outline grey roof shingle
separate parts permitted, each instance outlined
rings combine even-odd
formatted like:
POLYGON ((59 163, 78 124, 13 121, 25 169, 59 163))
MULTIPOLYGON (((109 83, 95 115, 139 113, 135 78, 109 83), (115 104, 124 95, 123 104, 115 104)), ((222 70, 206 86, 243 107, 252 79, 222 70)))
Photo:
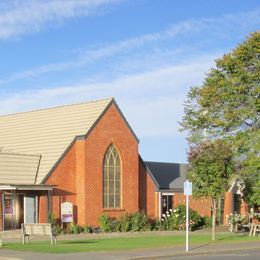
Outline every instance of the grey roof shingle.
POLYGON ((187 176, 187 164, 171 163, 157 162, 145 161, 146 166, 147 166, 154 178, 157 182, 159 185, 159 189, 176 190, 183 190, 183 186, 187 176))

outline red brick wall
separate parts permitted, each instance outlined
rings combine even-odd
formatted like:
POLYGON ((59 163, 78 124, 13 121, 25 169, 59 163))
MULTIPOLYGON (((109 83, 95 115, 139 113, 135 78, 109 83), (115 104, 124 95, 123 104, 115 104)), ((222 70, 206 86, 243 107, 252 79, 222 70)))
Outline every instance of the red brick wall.
POLYGON ((153 218, 157 217, 156 212, 157 214, 156 208, 157 210, 155 203, 156 203, 156 199, 158 199, 155 192, 156 188, 150 176, 146 171, 141 161, 139 163, 139 208, 140 210, 144 210, 145 213, 152 218, 153 218))
POLYGON ((85 212, 90 209, 85 207, 86 203, 86 197, 87 187, 86 183, 85 164, 85 140, 78 140, 76 143, 76 169, 75 167, 76 173, 76 177, 75 181, 76 187, 75 186, 76 199, 75 204, 76 202, 75 208, 77 209, 77 213, 78 217, 76 220, 76 222, 81 225, 87 224, 85 222, 85 212))
POLYGON ((241 204, 241 213, 240 211, 241 215, 248 215, 249 213, 249 207, 247 203, 242 199, 241 204))
POLYGON ((155 198, 154 202, 155 208, 155 218, 159 219, 161 216, 159 216, 159 192, 155 192, 155 198))
MULTIPOLYGON (((76 142, 64 157, 55 170, 50 176, 45 184, 54 185, 58 186, 53 189, 52 200, 52 210, 56 218, 60 218, 60 204, 65 201, 68 201, 76 205, 76 187, 75 183, 76 175, 76 142)), ((47 193, 40 195, 39 204, 39 222, 46 222, 47 218, 46 214, 47 208, 47 193)), ((74 213, 74 218, 77 223, 77 207, 74 213)))
MULTIPOLYGON (((50 184, 57 185, 53 193, 53 211, 56 216, 60 216, 60 203, 66 200, 72 202, 75 207, 76 216, 74 221, 82 225, 86 224, 91 225, 98 225, 98 219, 102 213, 106 213, 112 217, 118 217, 126 212, 136 212, 139 208, 139 199, 138 156, 138 143, 124 121, 114 104, 112 104, 85 140, 77 140, 55 170, 48 179, 46 184, 50 184), (115 145, 119 153, 121 160, 121 201, 122 207, 119 209, 103 209, 103 160, 105 152, 111 143, 115 145)), ((43 219, 44 210, 46 211, 43 201, 40 205, 40 219, 43 219)))
POLYGON ((85 148, 86 152, 85 161, 86 190, 85 205, 86 209, 85 216, 85 221, 87 224, 96 225, 101 214, 106 213, 112 217, 118 217, 126 212, 135 212, 139 209, 138 196, 139 198, 138 189, 138 143, 129 129, 114 104, 113 103, 87 138, 85 142, 85 148), (107 149, 112 142, 115 145, 119 153, 121 160, 121 209, 103 209, 103 159, 107 149))
MULTIPOLYGON (((138 153, 138 143, 114 104, 112 104, 85 140, 78 140, 75 142, 46 182, 46 184, 58 185, 53 192, 53 198, 52 209, 56 217, 60 218, 60 206, 61 202, 68 201, 73 203, 74 207, 74 221, 81 225, 98 225, 98 219, 104 212, 112 217, 118 217, 127 212, 131 213, 135 212, 139 209, 143 209, 151 217, 158 217, 158 194, 151 178, 146 172, 139 160, 138 153), (103 160, 105 152, 111 143, 115 145, 119 153, 121 160, 121 203, 122 205, 120 209, 103 209, 103 160)), ((190 203, 191 208, 199 212, 201 216, 211 215, 210 209, 211 203, 205 199, 195 200, 191 198, 190 203)), ((39 206, 40 222, 46 222, 46 196, 41 196, 39 206)), ((174 197, 174 206, 181 204, 185 204, 185 196, 177 192, 174 197)))
MULTIPOLYGON (((199 215, 204 216, 211 216, 211 201, 208 199, 203 198, 201 199, 194 199, 191 195, 190 198, 189 203, 190 208, 191 208, 199 213, 199 215)), ((175 193, 174 198, 174 207, 175 207, 182 204, 185 205, 186 205, 186 196, 182 193, 175 193)))
POLYGON ((224 211, 223 215, 224 221, 223 221, 226 225, 229 223, 226 223, 226 216, 231 213, 233 213, 233 193, 231 192, 227 192, 225 193, 224 202, 224 211))
MULTIPOLYGON (((45 194, 41 193, 41 195, 39 197, 39 223, 46 223, 47 221, 47 198, 45 194)), ((56 215, 56 217, 59 217, 59 215, 56 215)))

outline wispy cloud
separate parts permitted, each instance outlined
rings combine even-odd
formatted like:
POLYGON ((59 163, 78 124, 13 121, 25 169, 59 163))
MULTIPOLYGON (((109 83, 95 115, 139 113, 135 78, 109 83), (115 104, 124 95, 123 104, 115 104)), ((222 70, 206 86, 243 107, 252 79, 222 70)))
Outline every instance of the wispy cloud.
POLYGON ((23 0, 17 1, 8 1, 8 3, 0 4, 0 39, 4 39, 28 33, 36 32, 40 30, 46 25, 63 23, 66 19, 70 19, 74 17, 85 16, 90 16, 99 12, 102 7, 120 2, 123 0, 23 0))
POLYGON ((153 71, 137 74, 103 83, 97 82, 92 84, 64 86, 49 89, 33 90, 7 95, 1 99, 0 110, 2 114, 28 110, 53 106, 71 103, 81 102, 87 100, 114 96, 118 102, 128 120, 133 127, 140 138, 155 136, 176 136, 180 134, 177 131, 178 126, 177 122, 181 117, 183 112, 181 108, 185 98, 185 92, 192 84, 200 84, 206 72, 213 64, 215 58, 219 55, 215 53, 208 56, 200 57, 195 59, 187 60, 185 64, 165 67, 153 71))
MULTIPOLYGON (((68 70, 77 69, 85 66, 92 65, 96 62, 104 61, 108 64, 107 60, 111 59, 109 63, 115 63, 118 57, 124 67, 131 68, 132 56, 137 55, 137 60, 142 61, 142 69, 144 66, 143 59, 146 55, 154 57, 158 59, 162 52, 170 54, 178 52, 182 54, 194 49, 195 42, 190 46, 190 37, 193 35, 201 35, 201 40, 195 44, 209 44, 208 41, 214 41, 214 37, 225 38, 232 34, 232 38, 244 36, 249 31, 257 25, 260 25, 260 9, 249 12, 232 14, 216 18, 209 18, 187 21, 176 24, 163 31, 154 33, 147 34, 137 37, 128 39, 94 49, 83 51, 79 54, 77 58, 65 61, 48 64, 36 67, 15 73, 0 80, 0 84, 5 84, 22 79, 32 78, 49 73, 58 72, 62 72, 68 70), (177 48, 178 44, 172 44, 172 48, 165 49, 164 42, 176 40, 182 36, 182 46, 177 48), (202 37, 207 33, 207 38, 202 37), (235 31, 234 28, 240 28, 235 31)), ((96 10, 97 6, 107 3, 116 2, 116 0, 112 1, 106 0, 97 0, 93 1, 66 1, 67 5, 61 13, 65 15, 76 15, 76 10, 84 5, 87 10, 96 10), (67 9, 75 10, 67 13, 67 9)), ((62 5, 60 1, 53 1, 57 6, 62 5)), ((2 27, 0 19, 0 28, 2 27)), ((122 68, 120 65, 116 67, 122 68)), ((163 60, 165 63, 165 56, 163 60)), ((150 61, 148 64, 152 64, 150 61)))

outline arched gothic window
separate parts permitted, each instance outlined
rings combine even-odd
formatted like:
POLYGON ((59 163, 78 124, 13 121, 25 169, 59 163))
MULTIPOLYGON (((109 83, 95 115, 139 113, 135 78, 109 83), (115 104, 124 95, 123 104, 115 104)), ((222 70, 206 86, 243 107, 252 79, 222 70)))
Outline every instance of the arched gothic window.
POLYGON ((103 166, 103 207, 106 208, 120 208, 121 206, 121 173, 120 158, 118 153, 114 145, 112 143, 108 148, 104 157, 103 166))

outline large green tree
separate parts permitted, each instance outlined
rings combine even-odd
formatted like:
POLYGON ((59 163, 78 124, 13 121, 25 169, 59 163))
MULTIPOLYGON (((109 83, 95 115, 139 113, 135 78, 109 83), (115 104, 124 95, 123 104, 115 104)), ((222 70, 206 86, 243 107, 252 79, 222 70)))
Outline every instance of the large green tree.
POLYGON ((233 152, 230 146, 222 141, 218 140, 213 142, 205 141, 198 145, 192 146, 189 152, 188 161, 189 159, 189 167, 188 178, 193 182, 194 186, 193 192, 195 197, 202 197, 211 198, 212 204, 212 240, 215 240, 215 229, 217 210, 217 203, 227 188, 229 184, 230 178, 232 176, 234 169, 233 156, 233 152))
POLYGON ((260 170, 260 151, 259 147, 260 141, 260 32, 253 32, 243 43, 239 45, 232 51, 216 61, 216 66, 210 70, 201 86, 191 88, 184 106, 185 112, 183 119, 181 123, 182 129, 187 131, 190 145, 198 144, 206 138, 209 140, 215 140, 220 139, 225 140, 231 144, 236 154, 237 168, 240 178, 245 172, 244 179, 255 176, 255 180, 259 178, 260 170))

